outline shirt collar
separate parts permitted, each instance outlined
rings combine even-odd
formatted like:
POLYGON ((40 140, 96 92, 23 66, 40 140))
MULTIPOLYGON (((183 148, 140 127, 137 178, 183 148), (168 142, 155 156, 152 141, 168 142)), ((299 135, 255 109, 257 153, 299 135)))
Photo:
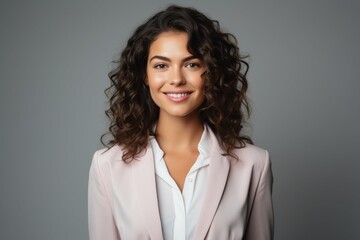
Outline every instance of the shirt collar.
POLYGON ((210 151, 211 147, 211 144, 209 132, 209 128, 205 123, 204 128, 204 130, 202 134, 201 138, 198 145, 198 148, 200 155, 203 159, 207 159, 209 156, 210 151))
POLYGON ((158 164, 162 159, 164 155, 164 153, 158 144, 155 137, 153 136, 150 137, 150 142, 153 153, 154 159, 156 164, 158 164))
MULTIPOLYGON (((211 145, 209 131, 209 127, 205 124, 204 126, 204 130, 198 145, 199 157, 197 158, 201 161, 201 165, 204 165, 209 164, 209 156, 211 145)), ((158 144, 155 137, 151 135, 150 139, 151 149, 152 147, 155 163, 157 164, 162 160, 163 160, 164 153, 158 144)), ((154 127, 154 131, 155 133, 156 124, 154 127)))

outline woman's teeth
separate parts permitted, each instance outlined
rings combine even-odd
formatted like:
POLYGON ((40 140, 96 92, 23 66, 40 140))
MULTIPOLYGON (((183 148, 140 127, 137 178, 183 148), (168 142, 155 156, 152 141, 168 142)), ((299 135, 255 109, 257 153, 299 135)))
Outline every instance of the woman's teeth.
POLYGON ((191 93, 167 93, 167 95, 173 98, 180 98, 188 95, 191 93))

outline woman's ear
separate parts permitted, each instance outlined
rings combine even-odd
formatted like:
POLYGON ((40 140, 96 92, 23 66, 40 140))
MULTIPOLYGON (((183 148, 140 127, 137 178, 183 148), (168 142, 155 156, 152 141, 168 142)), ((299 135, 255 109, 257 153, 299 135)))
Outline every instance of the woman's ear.
POLYGON ((145 85, 149 86, 147 85, 150 85, 148 83, 148 79, 146 75, 144 81, 145 85))

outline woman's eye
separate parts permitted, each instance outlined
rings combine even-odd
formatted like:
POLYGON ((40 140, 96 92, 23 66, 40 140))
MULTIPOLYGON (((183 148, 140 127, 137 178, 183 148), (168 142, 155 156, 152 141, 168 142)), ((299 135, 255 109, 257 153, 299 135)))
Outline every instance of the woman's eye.
POLYGON ((186 66, 186 67, 191 68, 199 68, 200 66, 200 64, 194 63, 188 63, 186 66))
POLYGON ((163 69, 167 67, 166 64, 157 64, 153 67, 156 69, 163 69))

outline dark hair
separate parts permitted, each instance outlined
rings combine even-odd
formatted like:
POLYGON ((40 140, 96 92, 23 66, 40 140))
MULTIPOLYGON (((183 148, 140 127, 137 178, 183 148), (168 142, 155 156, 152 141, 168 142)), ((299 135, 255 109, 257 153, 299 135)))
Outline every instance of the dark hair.
POLYGON ((245 118, 250 114, 250 110, 246 95, 248 84, 246 77, 248 69, 248 64, 240 54, 236 39, 232 34, 221 32, 218 21, 211 20, 201 13, 194 9, 172 5, 163 11, 157 13, 137 28, 129 40, 118 61, 114 61, 118 66, 108 74, 112 84, 104 91, 109 100, 109 107, 105 112, 110 121, 109 131, 101 136, 101 142, 109 148, 117 144, 122 146, 124 151, 123 160, 130 163, 148 144, 149 136, 154 135, 152 128, 158 119, 159 109, 152 100, 148 87, 145 83, 147 61, 150 45, 160 33, 168 31, 179 31, 188 33, 188 42, 187 47, 189 52, 203 61, 208 68, 203 75, 205 83, 204 91, 205 101, 200 107, 200 116, 202 121, 208 125, 218 138, 221 146, 227 155, 237 157, 230 152, 235 148, 242 148, 247 143, 252 143, 250 138, 240 134, 245 118), (102 140, 106 134, 111 134, 113 138, 106 143, 102 140))

